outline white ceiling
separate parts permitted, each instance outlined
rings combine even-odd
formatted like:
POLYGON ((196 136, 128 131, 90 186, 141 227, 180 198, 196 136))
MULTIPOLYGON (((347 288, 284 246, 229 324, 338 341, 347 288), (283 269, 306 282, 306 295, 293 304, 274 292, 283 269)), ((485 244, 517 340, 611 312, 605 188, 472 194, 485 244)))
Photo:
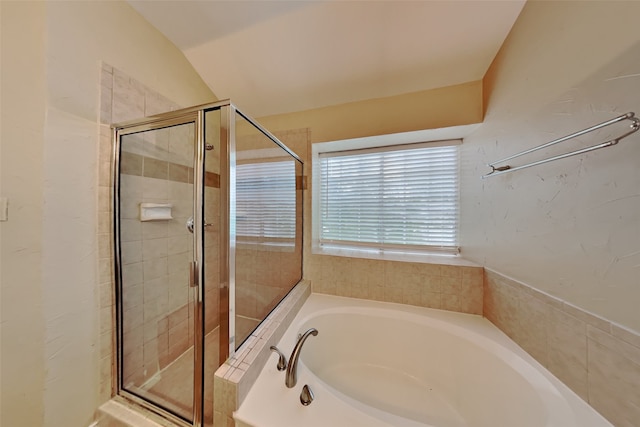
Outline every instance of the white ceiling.
POLYGON ((131 0, 130 4, 180 49, 220 100, 228 97, 245 112, 255 117, 302 110, 447 86, 482 79, 524 5, 525 0, 497 1, 474 0, 414 1, 340 1, 214 1, 149 1, 131 0))

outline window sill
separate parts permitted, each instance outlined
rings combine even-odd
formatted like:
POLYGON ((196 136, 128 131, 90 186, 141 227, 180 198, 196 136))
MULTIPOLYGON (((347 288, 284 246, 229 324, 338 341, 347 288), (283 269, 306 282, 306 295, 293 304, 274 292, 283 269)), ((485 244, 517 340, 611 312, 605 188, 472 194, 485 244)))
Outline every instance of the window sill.
POLYGON ((295 248, 295 243, 291 242, 262 242, 246 241, 236 241, 236 249, 243 250, 265 251, 272 252, 294 252, 295 248))
POLYGON ((314 246, 311 254, 318 255, 339 256, 343 257, 373 259, 387 261, 394 261, 418 263, 448 265, 474 267, 480 267, 480 265, 467 260, 455 254, 436 252, 412 252, 392 251, 388 250, 382 251, 375 249, 354 248, 350 247, 324 247, 314 246))

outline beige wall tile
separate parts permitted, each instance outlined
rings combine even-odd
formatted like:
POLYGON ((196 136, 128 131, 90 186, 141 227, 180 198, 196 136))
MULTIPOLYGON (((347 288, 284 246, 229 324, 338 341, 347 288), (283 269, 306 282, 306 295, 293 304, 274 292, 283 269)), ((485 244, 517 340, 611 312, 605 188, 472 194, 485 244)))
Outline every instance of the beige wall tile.
POLYGON ((154 159, 150 157, 144 157, 143 164, 143 175, 144 177, 160 179, 161 180, 167 180, 169 177, 169 163, 165 161, 154 159))
POLYGON ((434 293, 442 293, 443 287, 441 279, 440 281, 441 276, 425 275, 423 277, 422 286, 423 292, 434 293))
POLYGON ((114 69, 113 76, 113 99, 112 120, 116 123, 143 117, 144 115, 144 94, 137 85, 134 85, 129 77, 121 71, 114 69))
POLYGON ((470 309, 462 311, 474 314, 483 314, 483 294, 484 290, 483 285, 483 278, 481 273, 479 276, 471 278, 472 277, 465 278, 464 276, 460 288, 460 294, 462 298, 462 303, 466 305, 470 309))
POLYGON ((169 329, 169 353, 171 358, 175 359, 183 353, 188 348, 189 344, 189 321, 190 320, 186 319, 169 329))
POLYGON ((142 241, 142 260, 145 261, 151 260, 159 258, 168 257, 168 238, 164 237, 163 238, 151 239, 146 239, 142 241))
POLYGON ((122 150, 120 158, 120 172, 121 174, 137 176, 142 176, 143 166, 143 157, 137 154, 130 153, 122 150))
POLYGON ((183 183, 189 183, 189 169, 187 166, 183 166, 175 163, 169 163, 169 169, 168 180, 175 181, 183 183))
POLYGON ((98 259, 109 259, 111 256, 113 248, 112 247, 112 242, 105 239, 102 239, 98 241, 98 259))
POLYGON ((399 286, 405 294, 420 294, 423 287, 423 276, 416 272, 410 272, 404 276, 404 278, 400 281, 399 286))
POLYGON ((354 283, 351 288, 351 296, 355 298, 366 299, 370 299, 369 286, 365 283, 354 283))
POLYGON ((105 283, 99 284, 100 296, 99 294, 100 308, 106 308, 114 306, 113 296, 114 290, 110 282, 105 283))
POLYGON ((149 116, 159 114, 170 111, 172 111, 178 108, 177 104, 173 102, 165 97, 152 90, 145 88, 145 101, 144 112, 145 116, 149 116))
POLYGON ((620 399, 617 390, 608 386, 606 379, 598 378, 589 373, 589 404, 616 427, 637 427, 640 416, 640 408, 636 405, 630 405, 628 401, 620 399))
POLYGON ((113 78, 112 74, 103 72, 101 75, 100 107, 100 123, 104 124, 108 124, 112 123, 112 113, 113 93, 112 95, 113 78))
POLYGON ((111 193, 111 189, 107 187, 98 187, 98 212, 112 212, 111 193))
POLYGON ((462 267, 450 265, 441 265, 440 268, 440 275, 443 277, 453 278, 458 280, 460 281, 462 280, 463 270, 462 272, 462 267))
POLYGON ((386 288, 384 286, 374 285, 369 284, 369 294, 371 299, 378 301, 385 301, 385 290, 386 288))
POLYGON ((614 353, 631 361, 636 364, 640 365, 640 348, 625 342, 601 330, 590 325, 587 325, 587 335, 588 339, 604 346, 614 353))
POLYGON ((120 219, 132 219, 139 220, 140 214, 140 202, 143 198, 139 197, 121 196, 119 208, 120 208, 120 219))
POLYGON ((169 276, 165 275, 155 279, 148 279, 143 282, 143 291, 145 307, 145 319, 151 318, 149 313, 148 315, 146 311, 150 303, 155 304, 158 299, 163 298, 168 298, 169 282, 169 276))
POLYGON ((130 332, 137 328, 142 327, 143 323, 143 311, 136 307, 135 309, 123 310, 123 324, 122 328, 124 333, 130 332))
POLYGON ((449 295, 458 295, 461 293, 462 285, 462 277, 443 276, 439 278, 441 286, 442 293, 449 295))
POLYGON ((481 267, 468 267, 354 258, 320 255, 313 255, 307 276, 311 278, 315 292, 425 306, 434 307, 482 315, 483 276, 481 267), (450 295, 446 299, 443 294, 450 295))
POLYGON ((512 338, 515 334, 517 310, 518 303, 516 294, 510 289, 508 285, 505 285, 492 274, 488 274, 485 279, 484 294, 484 315, 504 332, 512 338))
POLYGON ((107 161, 99 161, 98 164, 99 169, 98 170, 98 182, 99 186, 107 187, 111 187, 112 183, 111 163, 108 159, 107 161))
POLYGON ((135 263, 138 263, 142 261, 142 241, 138 240, 137 241, 123 242, 120 244, 121 261, 123 265, 135 263))
POLYGON ((139 284, 127 286, 123 291, 122 296, 122 302, 123 310, 127 311, 132 310, 136 308, 142 308, 143 302, 143 286, 141 283, 139 284))
POLYGON ((442 307, 442 293, 426 292, 422 292, 421 297, 421 301, 420 305, 424 307, 430 308, 441 309, 442 307))
MULTIPOLYGON (((98 212, 98 223, 97 234, 102 235, 107 234, 111 232, 111 217, 110 213, 106 212, 98 212)), ((99 238, 106 238, 103 236, 99 236, 99 238)))
MULTIPOLYGON (((617 426, 637 426, 640 422, 640 377, 640 359, 633 360, 618 352, 616 348, 611 348, 591 338, 588 341, 588 352, 589 356, 588 371, 589 403, 617 426)), ((618 344, 607 338, 604 340, 618 348, 618 344)))
POLYGON ((564 311, 581 320, 588 324, 607 332, 611 333, 611 323, 608 321, 585 311, 571 304, 565 303, 563 305, 563 311, 564 311))
POLYGON ((485 274, 484 310, 488 319, 509 335, 522 347, 616 426, 640 426, 640 347, 631 344, 640 342, 638 334, 628 330, 621 331, 605 319, 600 318, 536 290, 531 290, 528 286, 487 270, 485 274), (624 335, 624 340, 615 335, 624 335), (514 311, 514 301, 518 303, 514 311))
POLYGON ((547 343, 548 347, 547 366, 549 370, 585 400, 588 400, 587 373, 587 341, 585 324, 554 308, 550 308, 551 314, 547 323, 547 343))
POLYGON ((108 332, 112 330, 112 323, 114 320, 114 315, 113 306, 106 307, 100 308, 100 334, 108 332))
POLYGON ((159 179, 151 177, 144 177, 142 186, 143 202, 164 202, 168 201, 168 187, 169 181, 165 179, 159 179))
POLYGON ((640 347, 640 335, 633 331, 627 328, 625 328, 615 324, 612 324, 612 335, 636 347, 640 347))
POLYGON ((403 301, 403 293, 401 288, 389 287, 384 287, 384 301, 398 303, 402 303, 403 301))
POLYGON ((461 311, 461 306, 459 296, 455 294, 449 294, 443 293, 441 296, 441 309, 452 311, 461 311))
POLYGON ((126 286, 133 285, 143 283, 143 267, 142 262, 134 263, 122 266, 122 277, 123 283, 129 284, 126 286))
POLYGON ((110 353, 109 355, 105 356, 100 359, 100 382, 99 393, 101 401, 105 401, 109 399, 112 395, 113 389, 113 381, 112 374, 114 366, 113 359, 110 353))
POLYGON ((543 365, 547 365, 547 330, 545 326, 550 313, 550 307, 529 295, 521 292, 518 299, 517 320, 514 329, 514 340, 543 365))
POLYGON ((136 241, 142 240, 142 226, 139 220, 129 219, 122 219, 120 222, 120 226, 121 242, 125 242, 136 241))
MULTIPOLYGON (((336 284, 336 295, 341 296, 347 297, 351 297, 352 296, 351 287, 351 282, 339 280, 336 284)), ((400 294, 401 296, 401 290, 398 290, 400 294)))
POLYGON ((144 261, 143 262, 143 275, 145 280, 155 279, 164 276, 168 274, 168 257, 163 257, 144 261))

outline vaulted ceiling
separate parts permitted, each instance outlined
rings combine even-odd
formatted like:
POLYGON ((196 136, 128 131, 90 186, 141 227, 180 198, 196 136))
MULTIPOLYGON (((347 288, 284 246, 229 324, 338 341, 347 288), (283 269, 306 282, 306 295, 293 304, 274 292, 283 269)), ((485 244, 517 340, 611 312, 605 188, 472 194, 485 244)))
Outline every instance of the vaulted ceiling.
POLYGON ((501 1, 470 0, 422 1, 187 1, 147 1, 131 0, 130 4, 180 49, 219 99, 229 98, 251 116, 258 117, 442 87, 482 79, 524 5, 525 0, 501 1))

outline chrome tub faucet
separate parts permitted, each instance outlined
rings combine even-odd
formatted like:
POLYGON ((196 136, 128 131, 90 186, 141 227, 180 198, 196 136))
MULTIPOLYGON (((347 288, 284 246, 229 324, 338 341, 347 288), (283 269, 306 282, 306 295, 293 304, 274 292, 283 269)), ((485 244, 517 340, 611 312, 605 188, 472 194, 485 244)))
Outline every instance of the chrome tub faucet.
POLYGON ((303 344, 310 335, 317 336, 318 332, 316 328, 311 328, 299 336, 296 344, 293 350, 286 368, 286 373, 285 384, 287 388, 292 388, 296 385, 297 381, 297 370, 299 357, 302 349, 303 344))

